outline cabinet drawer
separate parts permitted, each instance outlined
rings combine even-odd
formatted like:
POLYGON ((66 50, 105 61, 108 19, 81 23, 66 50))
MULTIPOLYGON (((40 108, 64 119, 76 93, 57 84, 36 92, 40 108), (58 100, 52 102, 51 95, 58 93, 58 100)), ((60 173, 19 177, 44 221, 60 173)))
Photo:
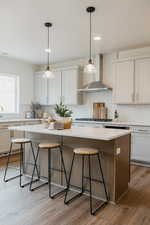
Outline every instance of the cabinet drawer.
POLYGON ((9 150, 10 144, 10 131, 6 129, 1 129, 0 132, 0 153, 5 152, 7 152, 9 150))
POLYGON ((146 127, 143 126, 139 127, 132 127, 133 134, 134 133, 147 133, 145 134, 149 133, 150 135, 150 127, 146 127))
POLYGON ((33 125, 40 124, 41 123, 40 119, 39 121, 30 121, 24 122, 24 125, 33 125))

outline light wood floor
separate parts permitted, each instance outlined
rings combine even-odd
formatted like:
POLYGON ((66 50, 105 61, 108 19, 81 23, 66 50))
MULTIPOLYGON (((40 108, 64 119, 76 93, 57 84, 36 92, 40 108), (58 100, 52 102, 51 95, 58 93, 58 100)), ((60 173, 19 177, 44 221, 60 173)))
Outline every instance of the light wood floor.
POLYGON ((67 206, 63 204, 63 196, 59 196, 56 200, 52 200, 48 198, 48 187, 46 186, 34 192, 29 192, 28 187, 20 189, 18 185, 18 180, 12 181, 7 183, 3 183, 2 179, 3 175, 3 168, 0 169, 0 225, 150 225, 150 169, 142 167, 136 166, 132 166, 132 173, 131 182, 130 186, 129 191, 120 202, 118 205, 113 205, 109 204, 103 209, 95 216, 91 216, 89 213, 89 202, 87 198, 83 196, 72 203, 71 205, 67 206))

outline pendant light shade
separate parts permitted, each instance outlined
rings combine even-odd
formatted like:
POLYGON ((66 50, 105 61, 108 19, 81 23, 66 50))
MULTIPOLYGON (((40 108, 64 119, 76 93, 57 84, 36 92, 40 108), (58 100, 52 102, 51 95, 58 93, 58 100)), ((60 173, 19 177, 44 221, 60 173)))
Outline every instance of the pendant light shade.
POLYGON ((54 78, 54 74, 49 67, 47 67, 45 72, 44 73, 43 77, 49 79, 49 78, 52 79, 54 78))
POLYGON ((89 35, 90 33, 89 42, 89 60, 87 65, 85 66, 84 71, 86 74, 95 74, 96 72, 96 68, 92 60, 92 55, 91 57, 92 51, 92 20, 91 15, 94 11, 95 13, 95 8, 93 7, 89 7, 85 10, 90 14, 90 26, 89 35))
POLYGON ((96 69, 95 65, 91 62, 89 60, 89 62, 84 68, 84 72, 87 74, 95 74, 96 73, 96 69))
MULTIPOLYGON (((54 74, 51 69, 50 64, 50 55, 51 51, 46 51, 47 55, 47 65, 45 73, 44 71, 43 77, 49 79, 53 79, 54 78, 54 74)), ((43 24, 45 25, 46 28, 47 26, 48 32, 48 48, 46 49, 50 50, 49 35, 49 30, 51 26, 52 28, 52 23, 46 22, 48 23, 43 24)))

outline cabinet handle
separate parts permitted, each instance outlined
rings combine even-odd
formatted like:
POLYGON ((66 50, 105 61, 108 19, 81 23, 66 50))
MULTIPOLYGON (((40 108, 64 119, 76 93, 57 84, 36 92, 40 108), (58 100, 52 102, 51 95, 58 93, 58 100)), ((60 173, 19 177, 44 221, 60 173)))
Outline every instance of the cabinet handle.
POLYGON ((139 99, 139 93, 136 93, 136 100, 138 103, 139 99))
POLYGON ((135 98, 134 92, 133 94, 132 92, 131 99, 132 97, 132 102, 134 102, 135 98))
POLYGON ((139 129, 136 131, 143 132, 150 132, 150 130, 139 129))

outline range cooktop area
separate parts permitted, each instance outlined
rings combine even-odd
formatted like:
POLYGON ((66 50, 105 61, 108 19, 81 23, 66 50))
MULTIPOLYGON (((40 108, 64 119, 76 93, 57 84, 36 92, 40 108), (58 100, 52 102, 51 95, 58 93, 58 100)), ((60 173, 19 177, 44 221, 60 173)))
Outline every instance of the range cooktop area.
POLYGON ((93 118, 76 118, 77 121, 92 121, 105 122, 110 122, 113 120, 111 119, 107 119, 93 118))

